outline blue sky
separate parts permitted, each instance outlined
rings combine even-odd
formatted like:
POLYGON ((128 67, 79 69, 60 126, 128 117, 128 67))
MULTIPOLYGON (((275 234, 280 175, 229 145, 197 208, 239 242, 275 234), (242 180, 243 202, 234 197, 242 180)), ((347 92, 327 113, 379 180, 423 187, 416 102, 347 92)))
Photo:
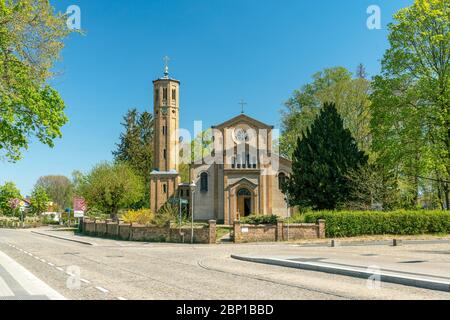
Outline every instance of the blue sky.
POLYGON ((58 11, 65 11, 68 6, 74 4, 81 8, 82 27, 86 35, 71 35, 56 68, 61 74, 50 82, 61 94, 67 105, 66 113, 71 121, 62 129, 63 138, 56 141, 54 149, 33 142, 22 160, 14 164, 0 161, 0 183, 14 181, 24 195, 28 195, 37 179, 42 175, 59 174, 70 176, 73 169, 87 171, 98 162, 112 159, 111 152, 115 147, 122 128, 120 124, 123 116, 129 108, 135 107, 141 110, 152 110, 152 81, 163 74, 162 56, 168 55, 172 59, 170 64, 171 76, 181 80, 181 126, 192 131, 194 120, 202 120, 205 127, 224 121, 238 114, 240 110, 238 103, 242 97, 248 103, 247 114, 265 122, 279 126, 281 108, 292 92, 310 80, 312 74, 327 67, 343 66, 354 72, 358 63, 364 63, 371 77, 380 71, 380 60, 388 45, 386 27, 395 11, 412 4, 413 0, 316 0, 135 0, 131 1, 117 0, 52 0, 58 11), (367 9, 372 3, 381 7, 382 30, 370 30, 366 27, 367 9))

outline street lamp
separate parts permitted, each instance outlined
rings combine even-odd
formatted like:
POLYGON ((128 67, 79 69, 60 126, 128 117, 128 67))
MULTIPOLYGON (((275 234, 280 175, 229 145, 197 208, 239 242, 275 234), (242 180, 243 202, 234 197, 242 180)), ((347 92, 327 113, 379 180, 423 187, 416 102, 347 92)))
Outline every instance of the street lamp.
POLYGON ((190 183, 191 197, 192 198, 191 205, 191 244, 195 243, 194 242, 194 198, 195 190, 196 186, 195 181, 192 181, 191 185, 190 183))
POLYGON ((290 210, 288 197, 287 196, 285 197, 286 205, 288 222, 287 225, 287 241, 291 240, 290 239, 290 210))

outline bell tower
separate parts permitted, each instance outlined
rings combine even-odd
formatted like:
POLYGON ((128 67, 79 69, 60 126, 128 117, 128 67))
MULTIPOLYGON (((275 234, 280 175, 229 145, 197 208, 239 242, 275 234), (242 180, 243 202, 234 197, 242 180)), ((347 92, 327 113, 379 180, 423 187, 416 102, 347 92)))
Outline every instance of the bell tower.
POLYGON ((150 195, 150 204, 151 210, 155 213, 172 197, 175 195, 180 181, 178 170, 178 153, 177 155, 179 140, 177 136, 179 125, 179 96, 180 82, 170 77, 168 64, 169 58, 165 56, 165 68, 163 77, 153 81, 154 142, 153 165, 154 170, 151 174, 150 195))

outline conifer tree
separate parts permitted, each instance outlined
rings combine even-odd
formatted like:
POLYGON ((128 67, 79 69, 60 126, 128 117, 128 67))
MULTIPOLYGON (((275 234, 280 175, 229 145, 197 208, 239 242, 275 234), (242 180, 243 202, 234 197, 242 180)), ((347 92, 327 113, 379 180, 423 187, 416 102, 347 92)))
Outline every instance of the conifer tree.
POLYGON ((303 135, 302 139, 298 139, 297 147, 293 155, 292 174, 285 185, 284 190, 292 206, 299 206, 303 208, 311 208, 315 210, 332 210, 337 208, 348 199, 350 192, 350 182, 345 175, 351 170, 355 170, 367 163, 368 159, 364 152, 360 151, 355 140, 348 129, 344 129, 343 122, 334 104, 326 103, 313 124, 303 135))
POLYGON ((120 143, 117 144, 117 150, 112 152, 116 162, 124 162, 130 165, 134 170, 143 180, 145 184, 145 199, 141 206, 149 206, 150 174, 152 170, 153 154, 153 117, 151 113, 145 112, 140 113, 135 109, 130 109, 124 117, 124 121, 122 124, 124 128, 124 132, 120 136, 120 143))

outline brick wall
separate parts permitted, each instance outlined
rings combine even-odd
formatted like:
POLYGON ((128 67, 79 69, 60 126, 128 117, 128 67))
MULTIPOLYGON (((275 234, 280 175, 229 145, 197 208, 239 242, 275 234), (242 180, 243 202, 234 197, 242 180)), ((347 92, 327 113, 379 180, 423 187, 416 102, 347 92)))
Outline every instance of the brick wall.
MULTIPOLYGON (((180 235, 180 229, 176 227, 172 227, 168 224, 162 227, 158 226, 148 226, 132 224, 119 223, 115 223, 108 221, 90 221, 89 219, 85 219, 83 223, 83 233, 90 236, 94 236, 124 240, 138 241, 157 242, 191 243, 191 227, 183 227, 181 230, 182 235, 180 235)), ((194 229, 194 243, 211 244, 216 243, 216 221, 212 220, 208 222, 208 226, 196 227, 194 229)))
POLYGON ((275 225, 246 225, 242 224, 238 221, 235 221, 233 227, 233 239, 235 243, 252 242, 270 242, 309 239, 320 239, 325 238, 325 220, 319 220, 317 224, 290 224, 289 226, 283 222, 279 222, 275 225))

